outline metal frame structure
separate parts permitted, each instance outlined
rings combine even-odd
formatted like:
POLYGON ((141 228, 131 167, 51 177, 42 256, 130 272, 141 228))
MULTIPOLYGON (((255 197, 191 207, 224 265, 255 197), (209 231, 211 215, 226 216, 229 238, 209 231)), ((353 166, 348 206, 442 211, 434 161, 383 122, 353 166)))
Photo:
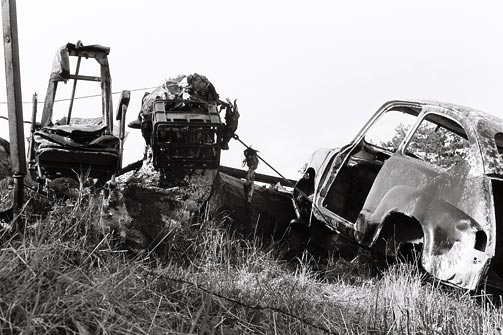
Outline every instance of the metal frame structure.
POLYGON ((160 169, 178 168, 211 169, 219 168, 220 162, 221 143, 223 128, 216 104, 189 100, 155 100, 152 115, 152 126, 151 145, 153 152, 153 163, 155 168, 160 169))

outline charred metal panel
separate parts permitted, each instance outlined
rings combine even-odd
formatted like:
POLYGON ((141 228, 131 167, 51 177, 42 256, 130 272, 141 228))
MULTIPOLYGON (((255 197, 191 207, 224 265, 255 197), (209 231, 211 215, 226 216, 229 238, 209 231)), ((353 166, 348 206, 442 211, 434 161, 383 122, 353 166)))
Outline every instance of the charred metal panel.
POLYGON ((462 287, 474 288, 479 278, 477 274, 494 254, 495 241, 493 232, 492 221, 487 218, 492 213, 488 207, 489 202, 478 200, 485 199, 487 185, 483 176, 470 176, 471 166, 467 163, 445 171, 432 165, 411 157, 396 155, 387 160, 376 180, 364 206, 363 215, 355 228, 362 237, 370 233, 364 229, 375 229, 372 242, 375 242, 379 232, 377 227, 392 212, 400 212, 418 220, 423 227, 424 241, 422 262, 424 268, 436 277, 462 287), (475 249, 475 236, 480 229, 487 237, 487 248, 482 251, 475 249))
POLYGON ((79 173, 92 178, 96 178, 106 180, 114 173, 117 166, 119 157, 117 153, 108 152, 100 150, 93 151, 91 150, 81 150, 58 148, 43 148, 37 151, 36 156, 42 174, 54 178, 65 176, 65 177, 76 178, 79 173))
POLYGON ((425 270, 439 279, 450 282, 458 286, 474 289, 479 279, 480 273, 491 254, 487 245, 478 243, 477 239, 486 236, 486 231, 477 222, 455 207, 446 202, 434 197, 411 186, 396 186, 386 194, 374 212, 363 211, 361 216, 356 225, 356 231, 361 233, 356 235, 356 239, 361 243, 366 242, 370 245, 375 242, 382 226, 380 224, 389 215, 396 212, 403 213, 418 220, 421 224, 423 231, 423 245, 422 264, 425 270), (371 240, 363 241, 364 233, 374 228, 371 240))
MULTIPOLYGON (((311 164, 307 164, 305 168, 311 168, 314 172, 321 171, 325 171, 327 167, 331 164, 334 157, 340 150, 340 148, 320 148, 313 153, 310 157, 308 161, 313 163, 311 164)), ((319 185, 323 175, 322 173, 315 173, 315 185, 319 185)))

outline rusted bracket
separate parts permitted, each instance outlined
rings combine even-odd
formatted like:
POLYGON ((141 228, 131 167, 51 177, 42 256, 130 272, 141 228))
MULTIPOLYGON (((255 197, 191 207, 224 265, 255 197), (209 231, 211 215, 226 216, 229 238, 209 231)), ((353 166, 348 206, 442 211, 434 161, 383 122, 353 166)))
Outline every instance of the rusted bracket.
POLYGON ((129 90, 123 90, 121 94, 119 102, 117 108, 116 116, 116 120, 119 120, 119 134, 120 144, 119 157, 117 171, 122 168, 123 147, 125 134, 126 115, 131 95, 129 90))

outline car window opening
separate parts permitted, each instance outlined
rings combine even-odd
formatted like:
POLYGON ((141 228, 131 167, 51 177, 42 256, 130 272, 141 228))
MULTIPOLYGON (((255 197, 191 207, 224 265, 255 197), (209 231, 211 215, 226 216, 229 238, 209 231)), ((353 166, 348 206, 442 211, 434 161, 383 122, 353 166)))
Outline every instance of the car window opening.
POLYGON ((414 133, 405 150, 406 155, 422 160, 443 169, 449 169, 461 162, 465 162, 470 149, 470 146, 465 132, 461 126, 455 122, 442 116, 434 114, 429 114, 421 123, 414 133))
POLYGON ((420 110, 404 107, 399 109, 393 109, 387 112, 374 122, 358 145, 352 151, 338 172, 336 177, 330 188, 324 201, 324 207, 354 224, 362 208, 378 174, 385 161, 394 153, 416 120, 420 110))

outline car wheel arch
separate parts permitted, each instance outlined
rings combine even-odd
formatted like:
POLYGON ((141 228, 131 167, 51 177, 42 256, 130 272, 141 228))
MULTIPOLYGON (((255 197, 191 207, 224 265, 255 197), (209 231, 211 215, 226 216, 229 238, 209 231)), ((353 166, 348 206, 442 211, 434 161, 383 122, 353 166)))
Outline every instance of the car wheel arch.
POLYGON ((398 211, 394 211, 387 214, 379 225, 380 229, 376 233, 376 237, 374 240, 373 247, 389 256, 395 256, 401 252, 402 248, 407 248, 414 244, 423 246, 424 227, 415 217, 398 211))

